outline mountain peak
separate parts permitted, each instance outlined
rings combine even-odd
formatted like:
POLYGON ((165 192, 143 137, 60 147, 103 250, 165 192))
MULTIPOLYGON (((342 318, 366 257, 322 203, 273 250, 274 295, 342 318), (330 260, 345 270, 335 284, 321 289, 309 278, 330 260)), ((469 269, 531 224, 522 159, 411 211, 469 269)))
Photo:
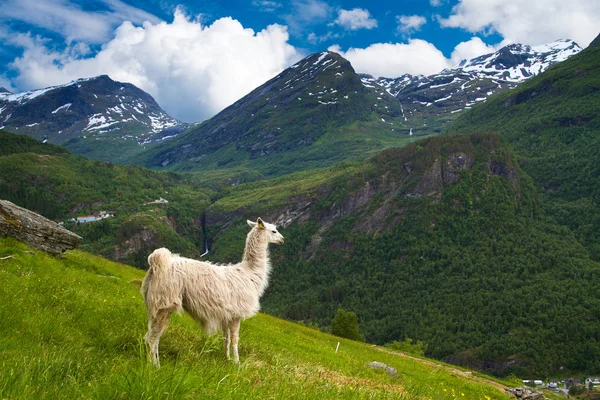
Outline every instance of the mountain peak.
POLYGON ((74 153, 108 161, 119 162, 127 159, 129 155, 142 151, 148 145, 152 145, 181 132, 187 125, 172 118, 163 111, 151 95, 129 83, 115 81, 106 74, 93 77, 78 79, 65 84, 13 94, 8 91, 0 91, 0 125, 10 132, 25 134, 42 141, 66 145, 74 153), (106 151, 111 145, 121 151, 106 151))
POLYGON ((486 54, 472 59, 461 61, 454 69, 474 74, 482 78, 488 78, 511 82, 519 82, 541 72, 553 64, 564 60, 583 49, 570 39, 563 39, 542 45, 534 46, 519 44, 510 44, 493 53, 486 54))
POLYGON ((7 89, 3 87, 0 87, 0 93, 5 93, 12 94, 12 92, 7 89))
MULTIPOLYGON (((191 128, 176 141, 165 143, 158 153, 153 150, 148 154, 146 165, 189 169, 214 167, 215 154, 223 154, 228 150, 227 166, 239 165, 240 161, 264 165, 269 163, 261 160, 271 159, 273 164, 279 166, 261 170, 266 174, 279 174, 290 166, 291 154, 299 155, 328 132, 340 132, 341 128, 355 122, 378 123, 380 129, 396 137, 400 134, 409 134, 409 130, 402 131, 401 107, 397 100, 380 87, 366 82, 357 74, 349 62, 337 53, 328 50, 307 56, 202 124, 191 128), (274 161, 280 153, 287 153, 287 161, 274 161)), ((298 161, 310 163, 310 157, 304 157, 298 161)), ((327 163, 336 158, 331 155, 327 155, 327 163)))

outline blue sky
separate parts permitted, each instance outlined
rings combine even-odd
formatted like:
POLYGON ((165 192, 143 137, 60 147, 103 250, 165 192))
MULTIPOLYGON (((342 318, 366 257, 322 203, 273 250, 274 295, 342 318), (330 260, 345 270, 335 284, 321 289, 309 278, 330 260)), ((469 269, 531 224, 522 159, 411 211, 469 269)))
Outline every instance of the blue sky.
POLYGON ((584 47, 598 34, 596 21, 600 20, 600 2, 596 0, 423 0, 386 1, 299 0, 193 1, 158 0, 1 0, 0 15, 0 85, 15 92, 65 83, 78 78, 107 74, 116 80, 130 82, 153 95, 162 107, 173 116, 189 122, 208 118, 306 55, 327 49, 337 51, 351 61, 357 71, 379 76, 395 77, 406 73, 427 75, 451 67, 463 58, 470 58, 495 50, 508 43, 541 44, 570 37, 584 47))

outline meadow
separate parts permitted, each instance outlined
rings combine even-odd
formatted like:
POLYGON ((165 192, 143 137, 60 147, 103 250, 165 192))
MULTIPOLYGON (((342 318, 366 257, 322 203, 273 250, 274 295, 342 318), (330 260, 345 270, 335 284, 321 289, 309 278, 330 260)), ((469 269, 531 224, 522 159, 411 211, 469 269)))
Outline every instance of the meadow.
POLYGON ((13 239, 0 239, 0 294, 4 300, 0 309, 0 398, 7 399, 164 399, 208 398, 231 399, 320 398, 325 399, 355 398, 382 399, 508 399, 501 388, 505 382, 497 382, 432 361, 401 355, 382 348, 333 336, 308 327, 261 314, 242 323, 240 345, 241 365, 225 360, 220 336, 206 336, 187 315, 175 315, 161 342, 161 369, 155 369, 149 362, 142 337, 146 329, 146 312, 137 286, 144 275, 143 271, 79 251, 69 251, 60 259, 35 251, 13 239), (390 377, 384 371, 366 368, 371 361, 379 361, 397 369, 397 377, 390 377))

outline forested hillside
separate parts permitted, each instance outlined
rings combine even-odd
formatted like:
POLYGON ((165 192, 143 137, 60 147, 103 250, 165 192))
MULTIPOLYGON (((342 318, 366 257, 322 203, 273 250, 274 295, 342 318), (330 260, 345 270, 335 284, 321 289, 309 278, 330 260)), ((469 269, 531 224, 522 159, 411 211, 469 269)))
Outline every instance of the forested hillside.
POLYGON ((447 127, 444 133, 497 132, 509 141, 523 168, 533 179, 541 203, 558 222, 572 230, 596 260, 600 260, 600 202, 600 95, 600 41, 598 37, 588 48, 564 62, 560 63, 515 89, 489 100, 486 104, 472 110, 447 127))
POLYGON ((172 173, 162 173, 131 166, 119 166, 99 161, 90 161, 82 157, 69 154, 67 150, 59 146, 44 144, 25 136, 12 134, 0 131, 0 197, 41 214, 48 218, 65 222, 65 226, 84 237, 83 248, 113 259, 143 267, 148 253, 158 246, 165 245, 191 256, 200 254, 204 247, 204 236, 201 223, 203 209, 210 203, 210 192, 187 184, 182 177, 172 173), (102 211, 114 212, 114 217, 89 224, 75 224, 69 219, 102 211), (151 203, 161 198, 167 199, 168 203, 151 203))
MULTIPOLYGON (((354 162, 211 191, 189 186, 181 176, 91 161, 65 154, 18 153, 0 157, 1 197, 57 218, 98 210, 115 210, 116 216, 91 224, 70 226, 86 240, 82 248, 144 267, 148 252, 161 245, 197 258, 207 242, 211 261, 239 262, 247 229, 245 221, 260 216, 279 225, 287 243, 272 249, 273 277, 261 304, 267 313, 315 325, 327 331, 339 306, 358 315, 361 335, 368 341, 381 344, 409 338, 424 342, 426 355, 498 374, 519 373, 545 374, 562 369, 590 372, 599 371, 600 348, 597 335, 600 330, 598 265, 568 228, 557 223, 539 200, 533 180, 522 170, 509 145, 496 135, 478 134, 430 138, 403 148, 387 150, 363 163, 354 162), (163 196, 170 202, 146 204, 163 196)), ((24 138, 12 135, 0 135, 8 147, 24 138)), ((51 153, 57 149, 41 146, 38 153, 51 153)))
POLYGON ((563 368, 582 371, 598 371, 600 350, 597 336, 600 331, 598 265, 570 231, 542 213, 531 178, 521 170, 508 145, 495 134, 430 138, 400 149, 390 149, 318 188, 295 194, 292 198, 270 201, 272 191, 265 182, 241 185, 213 204, 207 213, 209 232, 217 232, 211 258, 229 262, 240 257, 244 231, 243 220, 258 214, 285 225, 280 231, 286 238, 286 245, 273 250, 273 279, 262 305, 266 312, 327 328, 338 307, 357 313, 362 333, 369 342, 382 343, 409 338, 426 342, 428 355, 501 374, 515 372, 544 374, 563 368))

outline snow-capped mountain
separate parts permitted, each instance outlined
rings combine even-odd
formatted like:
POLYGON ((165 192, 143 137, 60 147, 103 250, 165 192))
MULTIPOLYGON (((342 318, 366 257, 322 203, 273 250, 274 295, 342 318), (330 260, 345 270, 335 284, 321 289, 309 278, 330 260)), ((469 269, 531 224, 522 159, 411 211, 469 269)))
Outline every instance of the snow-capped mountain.
POLYGON ((0 128, 11 132, 29 135, 39 140, 67 146, 75 153, 98 159, 109 161, 123 161, 131 155, 143 150, 144 146, 153 144, 174 136, 184 130, 188 125, 171 117, 162 110, 150 95, 131 84, 114 81, 105 75, 96 77, 76 80, 66 84, 14 94, 5 89, 0 91, 0 128), (121 151, 110 151, 116 147, 121 151))
POLYGON ((166 167, 188 169, 258 163, 261 168, 269 163, 265 160, 281 159, 272 163, 285 163, 282 168, 265 173, 280 173, 294 162, 297 169, 301 167, 301 163, 317 162, 321 165, 357 156, 352 151, 364 156, 366 151, 375 147, 374 143, 386 134, 397 139, 410 133, 402 128, 404 120, 400 103, 378 85, 363 84, 349 62, 335 52, 323 52, 310 55, 282 72, 210 119, 190 128, 180 136, 149 151, 141 164, 152 167, 166 167), (367 135, 363 134, 349 138, 344 132, 354 132, 359 129, 371 133, 372 143, 360 142, 367 135), (357 123, 369 124, 369 128, 353 126, 357 123), (344 140, 351 141, 351 146, 344 147, 344 140), (381 136, 376 140, 374 132, 378 132, 381 136), (315 142, 319 142, 319 146, 311 147, 315 142), (315 151, 319 154, 306 154, 315 151))
POLYGON ((374 78, 363 74, 363 81, 367 86, 379 85, 400 101, 408 121, 414 131, 439 131, 445 123, 455 118, 462 112, 486 100, 490 95, 513 88, 523 81, 544 71, 553 64, 564 60, 582 50, 576 43, 570 40, 561 40, 547 44, 533 47, 519 44, 508 45, 493 53, 484 55, 468 60, 463 60, 455 67, 430 76, 404 74, 397 78, 374 78))
POLYGON ((474 58, 470 60, 463 60, 453 69, 467 72, 482 78, 488 78, 511 82, 521 82, 530 77, 538 74, 544 71, 550 66, 558 62, 563 61, 582 50, 573 40, 560 40, 548 44, 532 47, 527 45, 517 44, 508 45, 493 53, 474 58))

